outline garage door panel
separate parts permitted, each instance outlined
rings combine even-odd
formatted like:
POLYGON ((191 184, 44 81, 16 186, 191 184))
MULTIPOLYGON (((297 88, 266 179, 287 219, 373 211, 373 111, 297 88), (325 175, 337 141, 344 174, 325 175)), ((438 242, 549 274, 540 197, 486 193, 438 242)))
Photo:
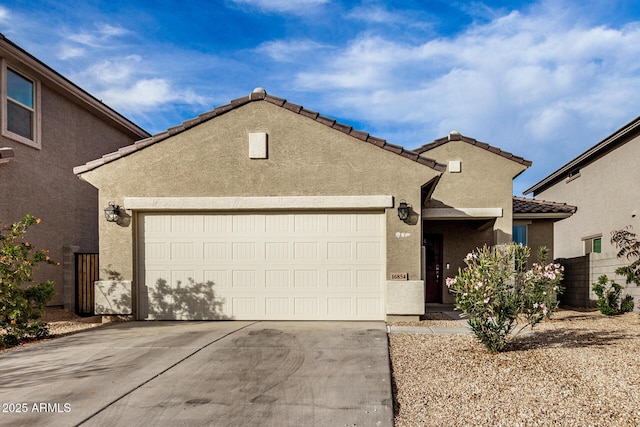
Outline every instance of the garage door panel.
POLYGON ((289 310, 290 306, 290 298, 286 297, 265 297, 265 315, 268 316, 278 317, 279 316, 288 316, 291 314, 289 310))
POLYGON ((256 309, 257 305, 256 301, 256 297, 232 297, 232 309, 231 314, 232 318, 242 319, 249 317, 249 318, 257 316, 257 312, 256 309))
POLYGON ((383 295, 384 263, 384 213, 378 213, 194 214, 141 214, 141 268, 144 284, 140 290, 140 314, 152 318, 198 319, 225 318, 244 320, 320 320, 325 319, 348 320, 376 320, 384 318, 383 295))
POLYGON ((265 270, 265 279, 264 286, 271 289, 275 288, 280 289, 284 288, 284 289, 292 287, 293 280, 292 279, 292 272, 289 270, 265 270))
POLYGON ((225 288, 230 286, 229 278, 228 277, 229 275, 227 270, 207 270, 203 271, 204 282, 211 283, 215 287, 225 288))
POLYGON ((206 260, 225 260, 230 258, 229 254, 230 254, 229 244, 225 242, 204 242, 203 245, 203 258, 206 260))

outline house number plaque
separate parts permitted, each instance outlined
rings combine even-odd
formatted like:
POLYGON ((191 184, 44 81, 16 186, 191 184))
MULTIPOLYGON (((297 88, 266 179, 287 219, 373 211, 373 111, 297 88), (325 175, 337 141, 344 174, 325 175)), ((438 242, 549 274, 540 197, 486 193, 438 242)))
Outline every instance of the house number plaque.
POLYGON ((408 280, 408 273, 404 272, 405 273, 391 273, 391 280, 404 281, 408 280))

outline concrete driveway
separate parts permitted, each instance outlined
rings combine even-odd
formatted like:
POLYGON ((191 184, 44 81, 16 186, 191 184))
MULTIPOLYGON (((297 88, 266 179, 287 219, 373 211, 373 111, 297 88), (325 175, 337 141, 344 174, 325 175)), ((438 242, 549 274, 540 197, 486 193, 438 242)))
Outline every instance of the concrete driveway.
POLYGON ((0 354, 0 425, 163 426, 167 425, 204 426, 393 426, 393 418, 388 347, 385 325, 381 322, 129 322, 60 338, 0 354))

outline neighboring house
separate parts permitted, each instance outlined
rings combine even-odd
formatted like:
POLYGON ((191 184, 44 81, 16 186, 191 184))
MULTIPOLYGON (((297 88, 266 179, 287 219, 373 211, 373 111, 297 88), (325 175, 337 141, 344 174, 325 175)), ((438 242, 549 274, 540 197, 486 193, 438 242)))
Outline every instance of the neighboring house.
POLYGON ((54 280, 57 294, 51 304, 74 310, 75 298, 74 252, 98 252, 98 215, 104 215, 97 210, 98 194, 95 188, 77 179, 72 171, 73 167, 148 136, 146 132, 96 99, 0 34, 0 196, 0 222, 4 225, 14 223, 29 214, 42 218, 41 223, 28 232, 28 239, 39 248, 50 250, 51 259, 61 262, 61 267, 42 266, 37 278, 54 280))
POLYGON ((380 320, 397 316, 417 317, 425 312, 425 302, 450 303, 454 299, 443 290, 445 276, 454 275, 466 254, 478 246, 510 242, 513 222, 512 180, 532 163, 455 132, 416 151, 409 151, 257 89, 250 94, 160 134, 147 138, 74 169, 81 179, 99 188, 101 208, 113 202, 119 213, 115 222, 100 221, 100 252, 102 271, 109 271, 97 285, 97 311, 104 313, 133 313, 138 319, 183 319, 380 320))
MULTIPOLYGON (((567 303, 580 306, 590 305, 595 298, 589 287, 603 274, 623 285, 624 277, 614 275, 615 268, 628 263, 626 259, 617 259, 615 246, 610 243, 611 232, 629 226, 636 233, 640 232, 640 169, 637 162, 640 157, 640 117, 638 117, 548 176, 527 190, 525 194, 533 193, 535 197, 565 201, 578 209, 572 217, 554 224, 554 255, 570 268, 563 285, 567 288, 567 303)), ((626 290, 632 295, 640 296, 640 288, 633 285, 626 290)))

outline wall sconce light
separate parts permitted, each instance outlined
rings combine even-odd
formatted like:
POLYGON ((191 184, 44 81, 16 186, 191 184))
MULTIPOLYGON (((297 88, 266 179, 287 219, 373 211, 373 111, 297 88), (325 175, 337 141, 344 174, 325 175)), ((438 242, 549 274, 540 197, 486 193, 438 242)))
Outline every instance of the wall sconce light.
POLYGON ((114 205, 113 202, 109 202, 109 203, 108 207, 104 209, 104 210, 106 221, 111 222, 118 222, 120 213, 120 206, 118 205, 114 205))
POLYGON ((399 218, 403 221, 405 221, 408 219, 410 210, 411 209, 411 205, 407 204, 405 200, 401 200, 398 207, 398 214, 399 218))

